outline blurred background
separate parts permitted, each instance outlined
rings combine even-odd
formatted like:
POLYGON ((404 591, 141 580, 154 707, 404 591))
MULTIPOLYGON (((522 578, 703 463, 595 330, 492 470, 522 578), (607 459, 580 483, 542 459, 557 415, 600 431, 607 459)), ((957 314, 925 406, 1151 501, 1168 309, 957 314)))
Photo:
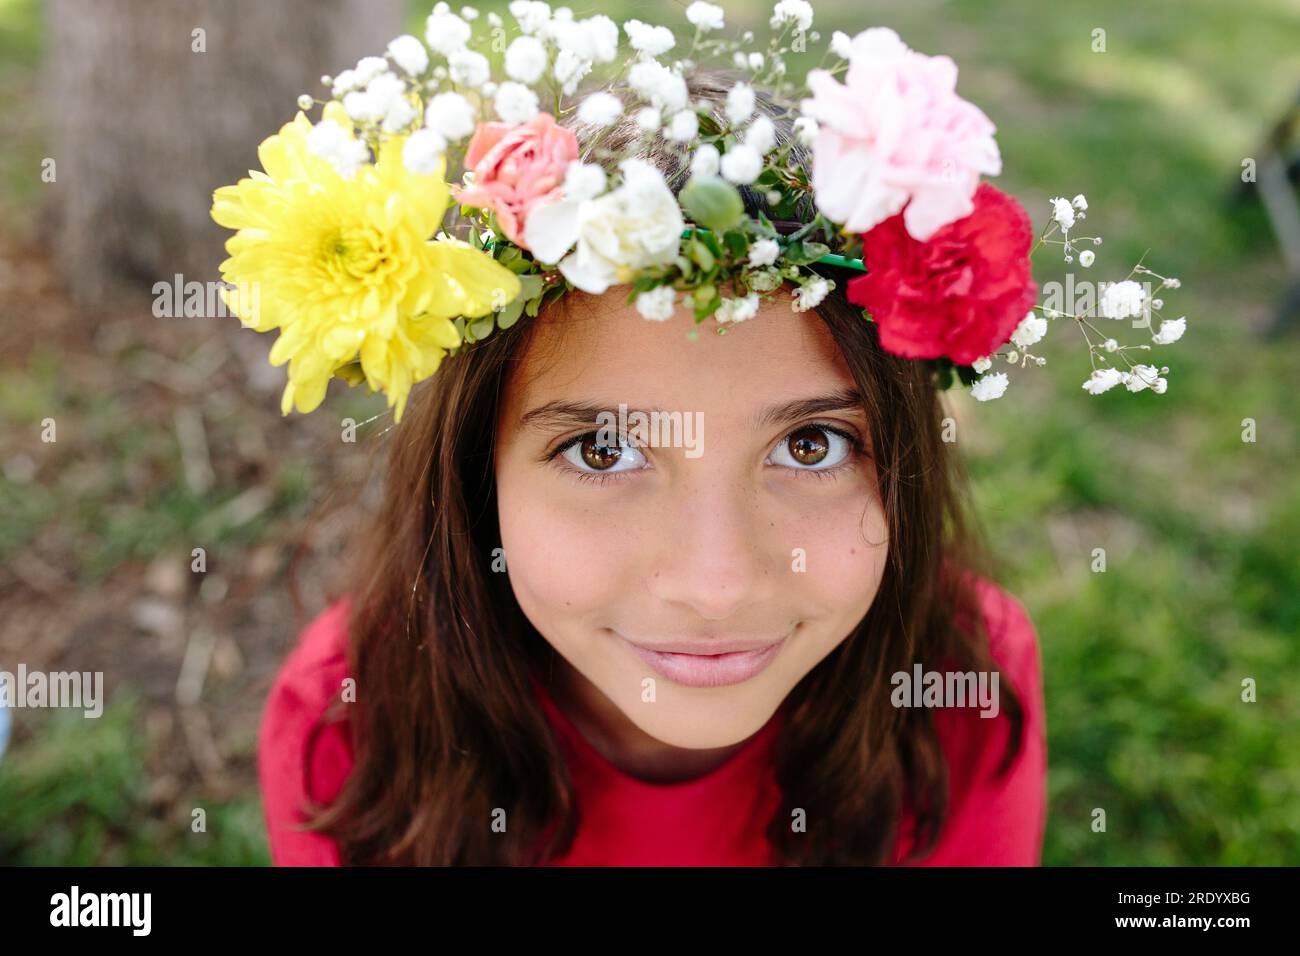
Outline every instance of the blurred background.
MULTIPOLYGON (((155 316, 154 283, 217 280, 224 233, 208 220, 211 192, 256 166, 256 144, 295 113, 295 99, 405 30, 421 35, 431 3, 373 0, 0 0, 0 669, 103 671, 108 705, 97 721, 73 711, 13 709, 0 766, 0 864, 259 864, 267 861, 255 772, 255 730, 271 678, 304 623, 347 585, 342 562, 371 493, 386 418, 381 399, 336 384, 319 414, 280 418, 283 372, 264 363, 272 338, 241 330, 235 318, 155 316), (340 441, 340 420, 363 422, 355 443, 340 441)), ((1044 863, 1061 865, 1276 864, 1300 862, 1300 518, 1297 282, 1295 221, 1300 149, 1300 3, 1295 0, 1069 0, 821 0, 811 54, 791 60, 796 76, 817 62, 831 31, 890 25, 917 51, 954 56, 961 68, 958 90, 994 119, 1005 163, 999 187, 1019 197, 1042 228, 1051 196, 1085 194, 1091 207, 1081 232, 1104 237, 1092 278, 1119 281, 1137 260, 1183 284, 1166 295, 1165 317, 1188 316, 1187 336, 1166 350, 1168 393, 1083 395, 1089 365, 1081 339, 1059 322, 1043 348, 1049 366, 1015 375, 1007 399, 974 407, 964 394, 952 398, 981 516, 1001 563, 1001 582, 1026 605, 1040 633, 1048 710, 1050 800, 1044 863), (1106 810, 1106 833, 1093 832, 1094 809, 1106 810), (1093 571, 1095 548, 1106 549, 1106 572, 1093 571), (1244 679, 1256 681, 1256 701, 1242 701, 1244 679)), ((686 27, 684 1, 645 7, 623 0, 571 8, 686 27)), ((771 4, 727 1, 728 25, 764 31, 771 4)), ((1043 282, 1062 277, 1065 265, 1040 252, 1034 274, 1043 282)), ((476 5, 507 16, 503 1, 476 5)))

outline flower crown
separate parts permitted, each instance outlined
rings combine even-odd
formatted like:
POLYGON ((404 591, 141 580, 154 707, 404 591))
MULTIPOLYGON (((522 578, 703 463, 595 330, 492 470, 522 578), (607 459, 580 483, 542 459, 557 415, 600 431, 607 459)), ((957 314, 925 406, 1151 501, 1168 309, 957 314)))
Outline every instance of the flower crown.
POLYGON ((760 301, 790 287, 794 312, 816 308, 842 280, 846 297, 877 325, 882 349, 929 364, 941 389, 960 379, 981 402, 1004 394, 1009 377, 992 369, 995 358, 1014 366, 1045 364, 1032 350, 1055 320, 1071 319, 1083 333, 1092 368, 1083 389, 1165 392, 1167 368, 1135 359, 1182 336, 1186 318, 1150 322, 1163 306, 1159 293, 1180 283, 1138 264, 1118 283, 1081 283, 1082 302, 1038 302, 1030 255, 1045 244, 1062 247, 1064 262, 1091 268, 1101 239, 1072 233, 1088 207, 1084 196, 1052 199, 1051 219, 1036 240, 1025 208, 980 178, 1002 172, 994 126, 979 108, 955 94, 957 67, 950 58, 916 53, 887 27, 834 35, 802 89, 787 79, 784 55, 820 41, 807 0, 780 0, 772 11, 767 48, 753 50, 753 32, 723 40, 724 10, 698 1, 685 10, 694 35, 681 56, 672 30, 633 19, 619 27, 606 15, 576 19, 568 8, 517 0, 508 7, 519 31, 510 41, 501 17, 489 12, 482 32, 477 10, 438 3, 427 20, 426 43, 408 34, 325 83, 333 92, 316 124, 306 118, 317 102, 304 94, 298 115, 258 147, 263 171, 215 191, 212 217, 234 231, 222 269, 227 304, 251 329, 280 331, 269 361, 289 366, 281 410, 317 408, 332 376, 384 391, 399 420, 412 384, 433 375, 443 360, 574 289, 597 294, 621 285, 644 318, 665 321, 681 306, 720 332, 757 314, 760 301), (720 113, 692 95, 688 77, 713 64, 739 73, 720 113), (1128 319, 1148 332, 1148 342, 1124 346, 1094 321, 1128 319), (675 195, 649 150, 674 152, 688 180, 675 195), (630 103, 636 108, 634 134, 611 139, 630 103), (768 213, 747 214, 741 188, 765 200, 768 213), (489 53, 497 53, 506 78, 496 79, 489 53), (464 170, 457 184, 447 182, 448 169, 464 170), (773 115, 792 131, 781 137, 773 115))

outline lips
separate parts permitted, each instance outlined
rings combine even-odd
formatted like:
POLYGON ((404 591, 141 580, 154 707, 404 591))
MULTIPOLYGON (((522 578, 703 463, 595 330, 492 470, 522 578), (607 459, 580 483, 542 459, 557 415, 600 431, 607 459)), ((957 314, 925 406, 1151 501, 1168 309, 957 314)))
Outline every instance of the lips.
POLYGON ((688 687, 716 687, 736 684, 752 678, 762 671, 775 659, 788 637, 775 641, 759 639, 710 639, 663 642, 634 642, 619 635, 635 655, 663 677, 688 687))

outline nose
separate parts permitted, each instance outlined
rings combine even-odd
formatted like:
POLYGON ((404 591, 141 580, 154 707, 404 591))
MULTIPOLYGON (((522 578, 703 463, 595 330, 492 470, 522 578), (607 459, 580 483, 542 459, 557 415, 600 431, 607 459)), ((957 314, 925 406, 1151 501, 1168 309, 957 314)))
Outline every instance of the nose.
POLYGON ((785 562, 779 557, 777 545, 771 539, 771 522, 763 516, 759 489, 748 484, 717 480, 693 482, 689 489, 675 489, 677 499, 664 515, 659 530, 660 543, 648 568, 648 587, 653 597, 662 601, 687 607, 699 617, 711 621, 726 621, 752 604, 761 606, 775 594, 785 562))

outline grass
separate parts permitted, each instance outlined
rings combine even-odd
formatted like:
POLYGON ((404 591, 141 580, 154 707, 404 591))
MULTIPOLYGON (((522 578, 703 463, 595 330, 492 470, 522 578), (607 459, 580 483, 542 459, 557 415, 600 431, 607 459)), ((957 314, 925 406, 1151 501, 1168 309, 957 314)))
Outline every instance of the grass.
MULTIPOLYGON (((1092 207, 1085 232, 1102 234, 1096 278, 1119 279, 1138 258, 1184 285, 1166 298, 1190 329, 1164 360, 1172 367, 1168 394, 1084 396, 1087 358, 1068 328, 1054 328, 1045 348, 1049 367, 1014 376, 1008 399, 976 407, 956 397, 980 515, 1004 564, 1003 581, 1028 607, 1040 634, 1045 676, 1051 765, 1046 864, 1278 864, 1300 860, 1300 486, 1294 475, 1300 436, 1292 395, 1300 370, 1294 339, 1265 340, 1254 333, 1280 295, 1285 275, 1259 208, 1224 200, 1272 120, 1291 101, 1300 72, 1300 12, 1284 0, 1044 3, 1027 0, 926 2, 819 5, 818 30, 890 24, 917 50, 951 53, 963 67, 958 88, 996 121, 1006 169, 998 185, 1022 199, 1041 226, 1050 195, 1086 193, 1092 207), (1241 440, 1245 419, 1256 422, 1256 441, 1241 440), (1247 678, 1258 686, 1254 703, 1241 699, 1247 678), (1105 549, 1105 572, 1091 570, 1097 548, 1105 549), (1091 828, 1097 809, 1105 810, 1105 833, 1091 828), (1098 28, 1105 30, 1106 52, 1092 49, 1098 28)), ((55 348, 35 349, 0 376, 0 411, 7 422, 30 426, 55 406, 88 437, 40 486, 0 479, 0 557, 9 562, 52 535, 79 589, 108 588, 121 571, 203 540, 234 555, 288 539, 329 482, 316 447, 303 441, 272 461, 221 468, 210 495, 192 493, 181 476, 181 454, 165 418, 138 420, 148 402, 126 386, 87 397, 55 348), (271 488, 270 505, 251 521, 230 523, 210 517, 252 481, 271 488)), ((265 858, 256 798, 251 789, 214 800, 193 780, 165 807, 148 792, 166 759, 140 728, 146 708, 122 705, 86 730, 54 720, 26 730, 0 765, 0 857, 25 862, 261 862, 265 858), (190 832, 189 809, 208 809, 208 835, 190 832)), ((39 60, 39 18, 32 0, 0 0, 0 112, 20 108, 28 95, 15 80, 39 60)), ((262 396, 247 406, 208 411, 214 449, 238 447, 237 425, 262 396)), ((27 138, 0 163, 0 182, 13 183, 18 157, 40 156, 39 139, 27 138)), ((638 15, 636 5, 621 0, 598 7, 619 21, 638 15)), ((370 407, 349 393, 336 408, 363 421, 370 407)), ((1042 282, 1065 269, 1041 256, 1035 274, 1042 282)), ((33 197, 28 184, 5 195, 22 210, 33 197)))

